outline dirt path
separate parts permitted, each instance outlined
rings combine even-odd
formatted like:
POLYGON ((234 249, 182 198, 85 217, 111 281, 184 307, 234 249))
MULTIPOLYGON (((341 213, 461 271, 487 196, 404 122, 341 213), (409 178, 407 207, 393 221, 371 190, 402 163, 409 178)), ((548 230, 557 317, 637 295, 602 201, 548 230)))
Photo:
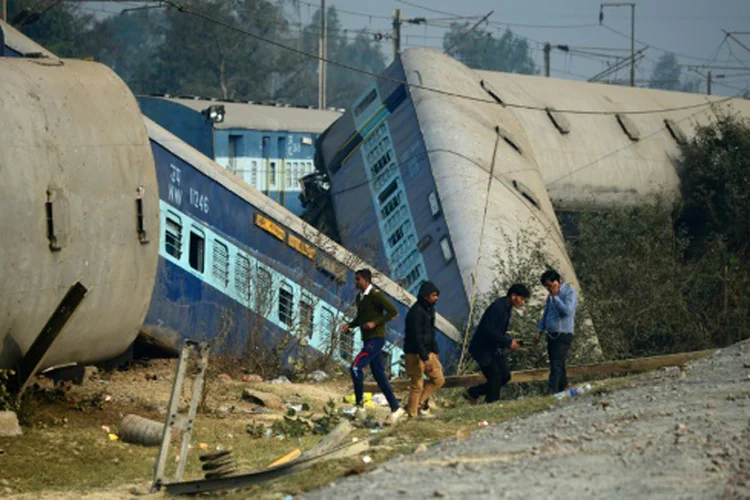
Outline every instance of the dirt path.
POLYGON ((480 430, 467 439, 447 441, 422 453, 393 460, 364 475, 348 478, 311 494, 306 498, 391 498, 395 497, 496 498, 750 498, 750 341, 725 349, 692 364, 682 374, 676 369, 638 377, 634 386, 609 394, 585 395, 563 402, 550 411, 480 430))

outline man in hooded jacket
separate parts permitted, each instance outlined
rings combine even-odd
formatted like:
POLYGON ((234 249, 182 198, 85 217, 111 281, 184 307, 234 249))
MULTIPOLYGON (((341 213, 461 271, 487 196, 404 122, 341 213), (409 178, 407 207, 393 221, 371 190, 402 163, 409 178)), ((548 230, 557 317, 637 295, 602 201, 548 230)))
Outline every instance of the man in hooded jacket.
POLYGON ((416 417, 420 414, 420 409, 437 390, 444 385, 445 381, 441 364, 439 360, 439 350, 435 334, 435 306, 439 297, 439 290, 431 281, 424 281, 420 288, 417 301, 410 309, 406 317, 404 348, 407 374, 410 378, 410 392, 408 408, 408 416, 416 417), (424 374, 428 375, 428 382, 424 382, 424 374))

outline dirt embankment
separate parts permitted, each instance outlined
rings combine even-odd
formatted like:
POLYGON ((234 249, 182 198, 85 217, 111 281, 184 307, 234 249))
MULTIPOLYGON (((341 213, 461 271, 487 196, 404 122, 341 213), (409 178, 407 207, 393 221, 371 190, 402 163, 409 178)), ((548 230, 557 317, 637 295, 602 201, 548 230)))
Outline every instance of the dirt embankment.
POLYGON ((310 498, 385 498, 402 497, 505 498, 750 498, 750 342, 743 342, 689 365, 683 373, 677 368, 638 377, 630 387, 613 393, 583 395, 563 402, 549 411, 481 430, 467 439, 447 441, 422 453, 394 460, 365 475, 346 479, 306 496, 310 498))

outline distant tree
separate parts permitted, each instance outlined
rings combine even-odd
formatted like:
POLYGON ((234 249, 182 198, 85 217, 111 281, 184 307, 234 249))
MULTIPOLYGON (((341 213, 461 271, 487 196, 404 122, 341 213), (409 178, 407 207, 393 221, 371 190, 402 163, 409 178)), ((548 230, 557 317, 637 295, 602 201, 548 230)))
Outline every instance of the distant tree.
POLYGON ((468 32, 470 28, 469 23, 451 23, 450 30, 443 36, 443 47, 445 51, 471 68, 513 73, 530 74, 538 73, 532 58, 530 47, 526 39, 519 37, 508 29, 499 38, 495 38, 493 32, 478 29, 468 32))
POLYGON ((678 63, 676 56, 672 53, 664 53, 657 61, 652 72, 649 83, 650 88, 670 90, 679 90, 681 87, 681 67, 678 63))
MULTIPOLYGON (((331 6, 327 11, 326 23, 327 41, 327 58, 339 62, 374 73, 381 73, 386 67, 384 55, 378 43, 362 31, 356 33, 353 40, 349 40, 350 33, 342 27, 336 8, 331 6)), ((295 69, 284 75, 285 83, 276 96, 280 99, 303 105, 317 105, 318 79, 318 60, 298 55, 293 57, 295 69)), ((332 64, 327 64, 327 105, 335 107, 347 108, 362 93, 372 78, 364 74, 332 64)), ((302 35, 298 41, 300 49, 308 53, 317 55, 319 49, 320 9, 313 14, 310 23, 303 28, 302 35)))
POLYGON ((657 61, 652 71, 648 86, 651 88, 687 92, 696 93, 700 92, 703 84, 699 79, 685 77, 682 72, 682 67, 679 63, 677 57, 672 53, 664 53, 657 61))
POLYGON ((84 13, 76 4, 65 2, 39 2, 35 0, 9 0, 8 5, 8 18, 11 24, 27 36, 60 57, 86 57, 86 37, 94 19, 92 15, 84 13))
MULTIPOLYGON (((150 81, 151 90, 160 93, 172 93, 262 100, 269 98, 273 75, 278 68, 281 57, 280 49, 212 22, 201 19, 174 9, 169 9, 166 13, 163 41, 159 46, 144 77, 150 81)), ((184 0, 182 4, 217 21, 269 38, 277 39, 287 31, 287 23, 282 11, 277 5, 265 0, 184 0)))
POLYGON ((151 75, 157 53, 165 38, 166 16, 164 9, 126 12, 95 22, 86 38, 86 51, 97 61, 108 65, 126 81, 134 93, 139 94, 153 92, 151 75))

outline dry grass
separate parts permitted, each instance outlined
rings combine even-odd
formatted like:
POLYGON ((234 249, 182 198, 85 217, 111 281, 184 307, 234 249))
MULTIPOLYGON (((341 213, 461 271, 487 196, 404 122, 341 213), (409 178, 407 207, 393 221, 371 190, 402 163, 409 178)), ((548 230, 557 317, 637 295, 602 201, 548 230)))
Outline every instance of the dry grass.
MULTIPOLYGON (((0 471, 10 488, 22 498, 78 498, 84 495, 93 498, 128 498, 148 491, 158 450, 109 440, 101 425, 109 426, 114 433, 123 416, 131 412, 160 421, 164 418, 158 407, 167 404, 173 362, 160 362, 151 365, 113 374, 108 383, 95 380, 82 387, 71 389, 63 400, 52 401, 37 397, 27 408, 24 435, 16 438, 0 438, 0 471), (99 407, 80 403, 91 399, 92 394, 108 394, 112 399, 99 407)), ((318 488, 348 474, 361 473, 396 455, 412 453, 421 443, 429 444, 444 439, 465 437, 483 421, 494 424, 545 410, 553 404, 553 399, 543 396, 528 396, 487 406, 470 406, 461 400, 459 388, 441 391, 437 402, 442 407, 435 410, 438 418, 431 420, 407 420, 392 429, 381 429, 376 433, 359 428, 354 435, 361 439, 370 439, 372 447, 367 453, 374 461, 365 467, 360 457, 331 461, 271 483, 230 494, 228 498, 277 498, 318 488)), ((297 448, 305 450, 313 446, 319 437, 309 435, 302 438, 253 438, 245 432, 246 425, 281 418, 282 412, 261 416, 246 413, 253 407, 240 399, 244 383, 212 380, 208 408, 215 409, 221 406, 234 409, 224 419, 211 412, 199 415, 193 433, 185 479, 201 477, 198 444, 205 443, 210 449, 231 448, 241 470, 247 471, 265 466, 275 458, 297 448)), ((306 402, 319 413, 329 398, 339 401, 351 389, 348 379, 319 384, 257 385, 257 389, 272 392, 291 402, 306 402)), ((612 379, 597 383, 599 390, 610 390, 629 383, 628 379, 612 379)), ((377 408, 376 415, 381 419, 388 414, 387 408, 377 408)))

